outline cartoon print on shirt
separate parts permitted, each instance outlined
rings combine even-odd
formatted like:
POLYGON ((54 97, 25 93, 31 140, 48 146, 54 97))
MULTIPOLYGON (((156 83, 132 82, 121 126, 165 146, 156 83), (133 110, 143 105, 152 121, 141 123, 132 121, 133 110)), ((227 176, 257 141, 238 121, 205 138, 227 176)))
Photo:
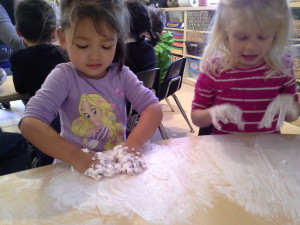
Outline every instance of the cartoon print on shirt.
POLYGON ((124 97, 125 95, 123 91, 122 91, 118 88, 116 88, 115 92, 116 100, 116 104, 112 104, 112 108, 115 109, 121 110, 125 107, 124 104, 124 97))
POLYGON ((111 149, 116 145, 120 144, 123 140, 123 129, 122 124, 116 122, 116 116, 113 110, 113 104, 111 104, 98 94, 83 94, 80 99, 79 110, 80 116, 72 122, 72 132, 76 135, 83 138, 81 143, 83 148, 86 148, 90 150, 99 151, 107 150, 111 149))

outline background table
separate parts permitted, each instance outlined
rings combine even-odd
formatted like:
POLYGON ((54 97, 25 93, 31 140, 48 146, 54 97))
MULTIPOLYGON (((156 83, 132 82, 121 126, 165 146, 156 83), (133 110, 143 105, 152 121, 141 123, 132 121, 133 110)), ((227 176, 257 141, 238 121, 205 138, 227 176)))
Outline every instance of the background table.
POLYGON ((0 103, 5 102, 7 102, 17 100, 27 99, 30 97, 26 94, 20 94, 15 91, 15 88, 13 83, 12 74, 11 76, 7 76, 7 80, 0 86, 0 103))
POLYGON ((0 177, 0 224, 39 224, 86 224, 90 225, 97 224, 141 224, 202 224, 206 225, 227 224, 259 225, 278 224, 300 224, 300 135, 273 135, 216 135, 166 140, 145 147, 145 160, 148 166, 147 170, 137 176, 121 175, 114 178, 107 178, 101 181, 95 181, 83 175, 71 170, 69 166, 63 163, 43 167, 0 177))

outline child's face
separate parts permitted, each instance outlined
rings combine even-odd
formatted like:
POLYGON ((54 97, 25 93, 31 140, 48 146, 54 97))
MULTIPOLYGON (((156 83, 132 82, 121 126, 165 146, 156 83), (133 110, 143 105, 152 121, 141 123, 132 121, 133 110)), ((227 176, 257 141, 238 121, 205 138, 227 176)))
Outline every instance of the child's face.
POLYGON ((248 25, 235 26, 231 26, 227 31, 228 38, 230 51, 238 61, 237 67, 242 68, 247 68, 257 66, 264 62, 263 58, 267 53, 269 51, 273 41, 275 33, 274 29, 267 29, 263 30, 256 27, 258 26, 248 24, 248 25))
POLYGON ((58 31, 58 36, 61 44, 68 52, 70 60, 78 70, 82 72, 86 76, 90 78, 95 79, 103 78, 107 72, 107 68, 109 67, 113 60, 115 53, 117 41, 117 33, 112 31, 105 26, 103 26, 102 32, 106 36, 102 36, 97 32, 91 19, 87 18, 80 21, 77 26, 75 34, 75 27, 76 26, 72 25, 66 29, 64 33, 58 31))

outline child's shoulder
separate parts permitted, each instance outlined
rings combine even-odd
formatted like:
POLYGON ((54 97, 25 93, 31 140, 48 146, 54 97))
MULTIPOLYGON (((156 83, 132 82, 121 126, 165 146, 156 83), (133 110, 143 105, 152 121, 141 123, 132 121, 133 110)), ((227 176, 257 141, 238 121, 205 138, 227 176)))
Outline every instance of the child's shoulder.
POLYGON ((128 66, 123 65, 121 69, 120 70, 119 64, 115 63, 112 63, 109 68, 109 69, 111 72, 111 73, 120 75, 124 75, 132 73, 132 72, 129 68, 128 66))
POLYGON ((120 70, 119 68, 119 64, 111 64, 111 65, 109 69, 107 78, 113 80, 117 82, 126 83, 132 83, 132 84, 138 81, 137 77, 130 69, 130 68, 124 65, 120 70))
POLYGON ((201 66, 202 72, 213 76, 220 73, 221 70, 222 72, 222 61, 221 57, 211 57, 213 58, 209 58, 205 61, 200 64, 202 64, 201 66))

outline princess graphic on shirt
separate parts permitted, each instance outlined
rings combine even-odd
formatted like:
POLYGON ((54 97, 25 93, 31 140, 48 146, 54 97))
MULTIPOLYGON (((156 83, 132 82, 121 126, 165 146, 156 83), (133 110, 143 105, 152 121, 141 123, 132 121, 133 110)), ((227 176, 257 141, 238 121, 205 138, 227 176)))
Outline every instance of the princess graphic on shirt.
POLYGON ((79 108, 80 116, 72 122, 72 132, 78 136, 83 138, 81 143, 83 148, 96 151, 102 151, 111 149, 115 146, 119 144, 123 141, 123 135, 124 131, 121 123, 116 123, 116 116, 113 111, 113 105, 106 101, 104 98, 97 94, 83 94, 80 99, 79 108))

